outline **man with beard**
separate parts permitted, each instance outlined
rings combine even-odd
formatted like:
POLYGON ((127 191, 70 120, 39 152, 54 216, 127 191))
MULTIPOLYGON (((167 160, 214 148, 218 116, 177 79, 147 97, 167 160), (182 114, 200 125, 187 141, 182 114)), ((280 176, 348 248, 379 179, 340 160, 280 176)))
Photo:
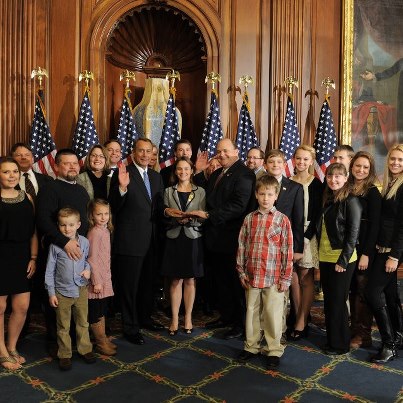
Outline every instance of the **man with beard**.
MULTIPOLYGON (((80 214, 81 225, 77 232, 85 237, 88 229, 87 210, 87 205, 89 198, 87 191, 80 185, 75 182, 80 170, 78 159, 73 150, 69 149, 62 149, 57 152, 55 159, 57 175, 56 180, 50 182, 40 189, 37 197, 36 206, 37 227, 40 234, 43 234, 42 242, 47 252, 50 244, 54 244, 63 249, 72 260, 79 260, 82 254, 79 243, 76 239, 70 239, 62 234, 58 229, 57 218, 58 211, 62 208, 69 207, 76 209, 80 214)), ((56 320, 54 310, 49 306, 47 293, 44 290, 44 298, 43 302, 45 311, 45 315, 49 353, 53 357, 57 351, 56 336, 56 320)))

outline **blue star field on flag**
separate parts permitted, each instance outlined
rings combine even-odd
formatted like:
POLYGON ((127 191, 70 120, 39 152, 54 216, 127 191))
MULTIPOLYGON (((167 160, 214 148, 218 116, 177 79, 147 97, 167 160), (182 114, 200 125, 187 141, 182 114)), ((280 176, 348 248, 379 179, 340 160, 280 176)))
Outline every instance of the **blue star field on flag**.
POLYGON ((323 181, 326 168, 331 163, 335 149, 337 145, 337 138, 330 107, 327 99, 325 99, 320 112, 320 115, 315 138, 313 146, 316 150, 315 173, 317 177, 323 181))
POLYGON ((54 159, 56 152, 56 147, 54 142, 48 125, 46 121, 43 105, 39 93, 36 96, 35 110, 32 123, 30 137, 30 145, 34 158, 33 170, 37 172, 49 175, 55 177, 56 175, 54 159))
POLYGON ((207 117, 202 135, 202 138, 199 150, 201 152, 207 151, 208 155, 208 159, 212 158, 216 154, 216 150, 218 142, 223 138, 223 135, 220 118, 220 111, 218 103, 216 94, 213 89, 211 93, 211 98, 210 109, 207 117))
POLYGON ((248 103, 248 97, 247 93, 245 93, 242 105, 239 116, 237 132, 236 143, 237 147, 239 151, 239 158, 244 162, 246 161, 247 155, 250 148, 260 146, 258 141, 253 123, 249 112, 248 103))
POLYGON ((128 98, 131 92, 127 91, 123 99, 119 121, 119 126, 117 132, 117 141, 120 143, 122 151, 122 159, 125 164, 131 163, 131 153, 133 149, 134 142, 138 137, 131 109, 130 99, 128 98))
POLYGON ((180 139, 178 120, 177 111, 176 113, 174 94, 175 93, 171 92, 167 105, 165 117, 161 139, 159 146, 159 159, 160 167, 163 168, 169 166, 173 164, 175 160, 174 149, 176 144, 180 139))
POLYGON ((280 143, 279 149, 284 153, 286 162, 285 171, 285 176, 290 177, 294 172, 294 155, 295 151, 300 145, 300 137, 293 104, 290 96, 288 96, 287 105, 287 110, 281 138, 280 143))
POLYGON ((89 151, 92 146, 99 143, 99 141, 94 121, 93 114, 89 98, 89 93, 86 89, 80 108, 79 115, 73 139, 72 144, 72 148, 78 158, 80 165, 82 166, 89 151))

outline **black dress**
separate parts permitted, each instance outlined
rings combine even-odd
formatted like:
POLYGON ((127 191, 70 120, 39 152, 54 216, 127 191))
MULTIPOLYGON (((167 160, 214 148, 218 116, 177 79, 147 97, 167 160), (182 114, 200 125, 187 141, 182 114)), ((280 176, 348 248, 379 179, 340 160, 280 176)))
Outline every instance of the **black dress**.
POLYGON ((30 244, 31 238, 34 232, 34 212, 32 204, 23 190, 19 194, 16 198, 1 198, 0 205, 0 245, 1 267, 0 296, 9 295, 27 292, 30 290, 29 283, 27 276, 27 268, 31 255, 30 244))
MULTIPOLYGON (((169 238, 166 238, 165 243, 165 247, 162 261, 161 272, 162 275, 173 278, 184 278, 203 277, 204 273, 203 264, 203 246, 202 237, 191 239, 186 236, 182 227, 178 237, 173 239, 169 238)), ((180 201, 182 210, 186 210, 185 209, 190 192, 178 192, 178 196, 180 201)))

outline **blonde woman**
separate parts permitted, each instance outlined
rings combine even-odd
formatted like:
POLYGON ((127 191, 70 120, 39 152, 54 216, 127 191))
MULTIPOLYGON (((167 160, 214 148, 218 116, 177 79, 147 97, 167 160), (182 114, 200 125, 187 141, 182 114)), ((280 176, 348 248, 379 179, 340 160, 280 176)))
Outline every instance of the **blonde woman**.
POLYGON ((379 232, 376 244, 377 250, 374 262, 369 274, 366 296, 376 321, 382 341, 382 345, 378 353, 370 358, 370 362, 384 363, 394 359, 397 355, 396 350, 402 347, 403 326, 402 321, 402 310, 397 287, 397 269, 403 258, 403 144, 399 144, 390 148, 385 161, 382 194, 382 203, 379 232))
MULTIPOLYGON (((291 289, 292 299, 296 312, 296 320, 294 328, 288 335, 288 339, 296 341, 308 335, 308 317, 314 297, 314 268, 319 268, 317 242, 315 236, 310 240, 304 238, 304 245, 303 258, 296 263, 292 279, 292 284, 291 289)), ((301 145, 296 150, 294 155, 295 165, 295 174, 291 179, 303 186, 304 196, 304 230, 306 231, 311 221, 315 222, 321 210, 323 187, 322 183, 313 174, 313 166, 316 156, 314 148, 307 145, 301 145)))

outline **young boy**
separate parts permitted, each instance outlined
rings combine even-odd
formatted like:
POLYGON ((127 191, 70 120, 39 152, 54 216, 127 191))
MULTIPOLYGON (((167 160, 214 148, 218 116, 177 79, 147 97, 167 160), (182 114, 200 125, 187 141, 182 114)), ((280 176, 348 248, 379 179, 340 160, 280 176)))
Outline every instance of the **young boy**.
POLYGON ((64 249, 52 244, 50 246, 45 276, 45 285, 48 292, 50 305, 56 309, 57 335, 59 366, 61 370, 71 370, 71 360, 72 354, 71 339, 69 334, 72 311, 76 326, 77 350, 86 363, 94 363, 96 360, 89 337, 88 312, 88 297, 87 284, 90 277, 90 267, 87 261, 89 250, 89 242, 85 237, 78 235, 77 231, 81 224, 79 211, 67 207, 61 209, 58 213, 58 229, 64 236, 76 241, 82 252, 81 256, 77 261, 70 258, 64 249))
POLYGON ((334 162, 341 163, 346 167, 348 173, 349 171, 349 166, 351 161, 354 156, 355 153, 353 148, 349 145, 342 144, 338 146, 336 146, 333 157, 334 157, 334 162))
POLYGON ((267 356, 267 367, 278 367, 285 348, 281 343, 284 303, 285 305, 284 291, 288 290, 291 281, 293 261, 293 237, 290 223, 287 217, 276 209, 274 205, 280 190, 278 180, 271 176, 265 175, 257 180, 255 193, 259 206, 257 210, 247 215, 240 232, 237 259, 237 269, 242 286, 246 291, 246 303, 247 307, 246 320, 246 339, 244 348, 237 360, 243 364, 261 351, 267 356), (267 345, 261 348, 261 329, 262 327, 267 345))

